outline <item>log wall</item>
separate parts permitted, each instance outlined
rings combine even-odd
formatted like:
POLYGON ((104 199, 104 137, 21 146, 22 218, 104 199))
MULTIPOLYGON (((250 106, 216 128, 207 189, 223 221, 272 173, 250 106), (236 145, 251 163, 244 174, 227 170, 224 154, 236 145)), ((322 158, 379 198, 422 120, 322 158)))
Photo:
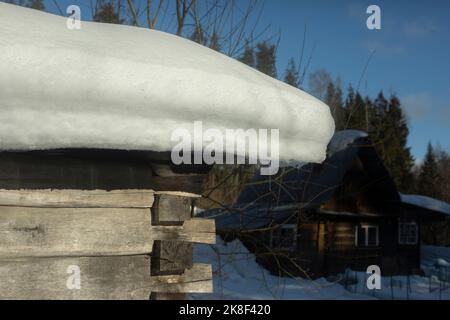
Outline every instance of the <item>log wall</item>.
POLYGON ((0 299, 150 299, 183 298, 183 293, 212 292, 212 274, 210 265, 196 264, 192 261, 192 243, 215 243, 215 228, 213 220, 191 219, 191 202, 196 196, 188 193, 158 192, 151 190, 115 190, 111 191, 97 190, 0 190, 0 299))

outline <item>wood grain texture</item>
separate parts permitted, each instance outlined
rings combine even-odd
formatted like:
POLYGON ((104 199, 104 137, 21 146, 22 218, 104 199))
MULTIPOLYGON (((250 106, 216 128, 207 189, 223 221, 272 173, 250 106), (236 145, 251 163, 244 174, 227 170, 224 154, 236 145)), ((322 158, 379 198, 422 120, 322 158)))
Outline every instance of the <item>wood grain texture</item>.
POLYGON ((152 283, 150 277, 150 259, 145 256, 118 256, 116 257, 89 257, 21 259, 5 261, 0 261, 0 274, 4 275, 0 282, 0 299, 6 299, 84 299, 137 299, 141 300, 148 299, 152 290, 152 283), (69 289, 66 283, 73 284, 73 266, 79 267, 80 274, 80 289, 69 289))
POLYGON ((215 228, 215 220, 195 218, 190 220, 184 221, 182 225, 172 226, 160 225, 152 226, 153 239, 157 240, 178 241, 182 241, 196 243, 214 244, 216 239, 215 228))
POLYGON ((43 208, 9 207, 1 206, 0 211, 0 257, 10 256, 15 257, 22 256, 74 256, 115 255, 149 253, 152 247, 153 242, 149 209, 97 208, 43 208))
POLYGON ((11 190, 0 189, 0 280, 0 299, 148 299, 152 296, 161 299, 185 298, 184 293, 212 292, 212 275, 210 266, 192 264, 192 243, 215 243, 215 225, 213 220, 191 219, 191 203, 198 195, 182 192, 143 190, 25 190, 21 189, 11 190), (69 290, 66 283, 71 276, 69 268, 76 266, 81 271, 81 288, 69 290))
POLYGON ((97 190, 6 190, 2 189, 0 192, 0 205, 5 206, 43 207, 56 207, 101 208, 150 208, 153 204, 155 191, 151 190, 113 190, 111 191, 97 190))
POLYGON ((152 275, 181 274, 186 268, 192 268, 193 264, 193 246, 191 243, 172 241, 158 241, 160 240, 154 242, 152 254, 152 275))
POLYGON ((187 197, 177 195, 169 194, 155 194, 154 204, 152 210, 152 220, 153 224, 172 224, 190 219, 191 217, 191 211, 192 199, 187 197))
POLYGON ((186 269, 182 275, 169 275, 155 276, 151 277, 152 281, 152 292, 171 293, 209 293, 213 292, 212 273, 212 267, 208 264, 194 264, 191 269, 186 269))
POLYGON ((46 258, 0 260, 0 274, 5 275, 0 282, 0 299, 59 299, 106 300, 111 299, 120 300, 125 299, 146 300, 150 298, 150 294, 160 292, 175 293, 182 292, 189 293, 212 292, 212 275, 210 266, 201 264, 195 265, 180 275, 150 277, 150 260, 148 256, 142 255, 135 256, 94 257, 46 258), (79 289, 73 287, 76 272, 74 267, 78 269, 80 277, 79 289))
POLYGON ((182 241, 200 243, 213 243, 215 239, 214 221, 198 219, 189 220, 178 226, 151 226, 150 209, 124 208, 36 208, 0 206, 0 257, 77 256, 94 256, 117 255, 144 254, 152 252, 153 240, 161 240, 182 241))

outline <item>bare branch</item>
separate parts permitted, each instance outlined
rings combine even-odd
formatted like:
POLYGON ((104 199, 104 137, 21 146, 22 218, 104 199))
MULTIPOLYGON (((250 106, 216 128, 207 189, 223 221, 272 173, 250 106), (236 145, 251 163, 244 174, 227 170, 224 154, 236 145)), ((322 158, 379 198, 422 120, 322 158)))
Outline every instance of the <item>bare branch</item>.
POLYGON ((140 26, 138 16, 137 14, 134 6, 132 0, 127 0, 128 4, 128 7, 132 15, 133 19, 133 24, 136 26, 140 26))

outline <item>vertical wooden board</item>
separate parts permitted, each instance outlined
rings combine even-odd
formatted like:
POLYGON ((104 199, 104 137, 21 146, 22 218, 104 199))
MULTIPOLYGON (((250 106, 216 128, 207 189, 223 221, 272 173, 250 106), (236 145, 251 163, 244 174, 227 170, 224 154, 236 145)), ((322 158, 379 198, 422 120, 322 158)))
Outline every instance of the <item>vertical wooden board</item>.
POLYGON ((152 288, 150 276, 150 260, 148 256, 141 255, 139 256, 92 257, 66 258, 46 258, 20 259, 5 261, 0 261, 0 272, 3 276, 0 282, 0 299, 81 299, 85 300, 110 299, 137 299, 142 300, 149 299, 152 288), (78 290, 76 279, 79 269, 80 281, 78 290))
POLYGON ((0 207, 0 257, 60 256, 75 256, 143 254, 151 252, 153 243, 151 228, 151 219, 149 209, 87 208, 35 208, 13 207, 0 207))

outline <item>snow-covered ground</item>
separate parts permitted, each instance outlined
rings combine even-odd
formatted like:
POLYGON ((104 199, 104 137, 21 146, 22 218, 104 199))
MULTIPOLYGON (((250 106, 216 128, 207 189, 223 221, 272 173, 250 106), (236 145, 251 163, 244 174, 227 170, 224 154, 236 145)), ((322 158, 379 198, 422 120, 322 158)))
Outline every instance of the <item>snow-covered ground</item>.
POLYGON ((225 244, 218 236, 217 244, 213 246, 205 245, 197 245, 195 251, 195 262, 206 263, 212 263, 213 267, 214 287, 214 294, 193 294, 191 299, 333 299, 450 299, 450 284, 439 280, 444 278, 444 275, 436 265, 446 266, 450 260, 450 248, 433 247, 423 246, 422 263, 426 276, 405 276, 383 277, 381 283, 381 290, 368 290, 366 286, 367 273, 348 270, 346 274, 342 275, 331 281, 322 278, 313 281, 301 278, 294 279, 290 278, 273 276, 255 262, 255 258, 238 240, 225 244))

